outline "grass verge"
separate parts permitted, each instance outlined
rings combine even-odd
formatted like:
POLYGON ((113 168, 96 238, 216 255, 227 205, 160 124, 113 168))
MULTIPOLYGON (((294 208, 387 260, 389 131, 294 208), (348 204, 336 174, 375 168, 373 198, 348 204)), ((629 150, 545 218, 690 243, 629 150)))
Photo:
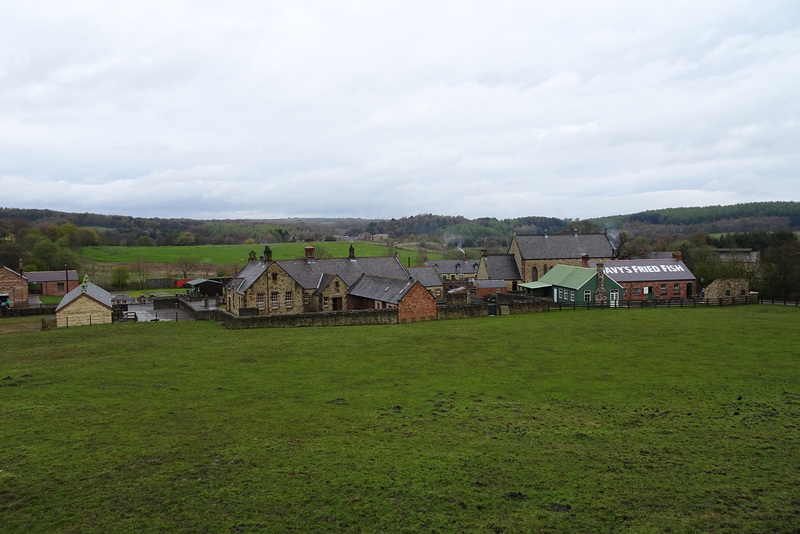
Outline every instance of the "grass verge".
POLYGON ((379 532, 765 532, 788 532, 800 530, 800 376, 796 348, 800 343, 797 309, 754 305, 719 309, 600 310, 371 327, 229 331, 210 323, 163 323, 107 325, 3 336, 4 349, 0 362, 0 425, 4 433, 0 457, 0 531, 15 532, 379 532))

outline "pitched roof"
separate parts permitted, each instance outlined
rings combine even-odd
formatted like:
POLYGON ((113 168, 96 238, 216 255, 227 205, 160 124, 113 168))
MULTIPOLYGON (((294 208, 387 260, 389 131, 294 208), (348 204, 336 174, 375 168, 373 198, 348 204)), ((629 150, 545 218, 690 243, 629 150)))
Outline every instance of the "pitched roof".
POLYGON ((397 304, 407 293, 410 288, 415 284, 419 282, 411 278, 402 279, 373 276, 364 274, 350 287, 349 294, 355 296, 393 304, 397 304))
POLYGON ((305 259, 295 260, 277 260, 277 264, 305 289, 312 289, 317 288, 323 274, 336 274, 349 286, 353 285, 362 274, 407 280, 408 274, 402 263, 397 257, 391 256, 383 257, 366 257, 353 259, 345 258, 329 258, 309 260, 305 259))
POLYGON ((243 294, 264 274, 269 266, 273 263, 278 265, 304 289, 317 289, 323 281, 329 284, 330 278, 322 278, 326 275, 338 275, 349 287, 363 274, 408 280, 408 274, 399 259, 393 255, 384 257, 340 258, 306 259, 267 261, 249 261, 235 276, 229 285, 235 292, 243 294))
POLYGON ((514 255, 507 254, 501 255, 488 255, 483 258, 487 271, 489 279, 498 280, 522 280, 514 255))
POLYGON ((506 280, 489 280, 476 280, 475 282, 476 288, 488 289, 497 288, 503 288, 507 287, 506 280))
POLYGON ((440 274, 456 274, 471 275, 476 274, 480 261, 479 259, 468 259, 446 260, 430 260, 425 262, 425 266, 430 266, 435 267, 440 274))
POLYGON ((567 235, 520 235, 514 236, 523 259, 527 260, 544 259, 578 259, 586 255, 592 258, 613 258, 613 250, 606 234, 578 234, 574 233, 567 235))
POLYGON ((574 289, 579 289, 594 277, 597 273, 596 269, 590 268, 559 264, 552 267, 546 274, 539 278, 537 287, 542 287, 546 285, 552 285, 574 289))
POLYGON ((106 307, 110 309, 112 306, 112 301, 110 293, 102 288, 88 281, 85 288, 82 284, 76 287, 65 295, 57 307, 56 312, 64 308, 82 296, 86 296, 106 307))
MULTIPOLYGON (((681 260, 673 259, 662 259, 660 260, 618 260, 602 262, 604 271, 607 276, 612 276, 615 281, 620 282, 670 281, 696 279, 681 260)), ((590 262, 591 267, 595 267, 598 262, 590 262)))
POLYGON ((443 284, 442 280, 436 270, 433 266, 425 266, 421 267, 407 268, 408 275, 418 281, 425 287, 442 286, 443 284))
MULTIPOLYGON (((65 273, 64 269, 59 271, 37 271, 24 273, 30 284, 34 284, 48 282, 64 282, 65 278, 65 273)), ((78 281, 78 275, 76 270, 67 270, 66 273, 67 280, 72 281, 78 281)))
POLYGON ((14 275, 18 277, 23 279, 27 279, 27 276, 19 273, 3 265, 2 268, 8 271, 14 275))

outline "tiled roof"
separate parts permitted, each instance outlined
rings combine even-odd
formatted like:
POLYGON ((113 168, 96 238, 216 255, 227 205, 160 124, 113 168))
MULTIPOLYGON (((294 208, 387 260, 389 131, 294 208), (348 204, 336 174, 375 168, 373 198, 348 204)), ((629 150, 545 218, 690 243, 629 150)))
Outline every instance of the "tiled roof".
POLYGON ((516 241, 523 259, 527 260, 544 259, 579 259, 586 255, 592 258, 613 258, 613 250, 606 234, 572 234, 567 235, 518 235, 514 237, 516 241))
POLYGON ((402 279, 381 277, 377 276, 363 275, 349 288, 349 294, 355 296, 393 304, 397 304, 417 281, 410 278, 402 279))
POLYGON ((434 267, 430 266, 424 267, 416 267, 407 269, 408 274, 414 279, 419 281, 424 287, 441 286, 443 285, 442 280, 434 267))
POLYGON ((498 280, 521 280, 521 278, 516 261, 514 256, 509 254, 502 255, 488 255, 483 258, 487 271, 489 279, 498 280))
POLYGON ((56 309, 57 312, 85 294, 87 296, 107 307, 112 308, 112 301, 110 293, 102 288, 90 282, 86 282, 85 291, 83 285, 79 285, 64 296, 56 309))
MULTIPOLYGON (((605 274, 620 283, 624 282, 671 281, 696 279, 695 277, 681 260, 673 259, 662 259, 660 260, 618 260, 602 262, 605 274)), ((590 262, 591 267, 595 267, 598 262, 590 262)))
POLYGON ((455 274, 472 275, 476 274, 480 263, 479 259, 460 259, 456 260, 430 260, 425 262, 425 266, 430 266, 435 267, 439 274, 455 274))
MULTIPOLYGON (((26 272, 25 276, 30 284, 34 284, 48 282, 64 282, 65 278, 65 273, 64 269, 59 271, 42 271, 26 272)), ((67 270, 66 272, 68 281, 78 281, 78 275, 76 270, 67 270)))
POLYGON ((310 260, 305 259, 295 260, 279 260, 275 262, 305 289, 312 289, 317 287, 323 274, 338 274, 348 286, 352 286, 361 275, 380 276, 408 280, 408 275, 400 260, 392 255, 387 257, 366 257, 353 259, 345 258, 330 258, 310 260))

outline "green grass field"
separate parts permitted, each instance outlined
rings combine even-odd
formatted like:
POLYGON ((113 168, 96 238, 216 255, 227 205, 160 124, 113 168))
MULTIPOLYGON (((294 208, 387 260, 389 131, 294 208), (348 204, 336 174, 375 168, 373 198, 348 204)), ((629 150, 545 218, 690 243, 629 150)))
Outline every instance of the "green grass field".
MULTIPOLYGON (((150 263, 177 263, 181 257, 187 257, 198 263, 222 265, 242 265, 247 262, 249 251, 255 251, 257 255, 263 253, 264 245, 255 244, 251 245, 216 245, 145 247, 102 246, 81 248, 78 252, 79 256, 87 260, 101 262, 131 262, 142 261, 150 263)), ((298 243, 279 243, 270 245, 275 260, 304 258, 306 242, 298 243)), ((366 257, 393 255, 396 249, 378 243, 368 242, 355 242, 354 247, 357 256, 366 257)), ((321 247, 327 250, 332 257, 348 257, 350 242, 337 241, 331 242, 313 243, 317 247, 321 247)), ((398 250, 398 255, 406 266, 409 255, 413 266, 420 263, 415 252, 398 250)), ((430 259, 438 259, 442 254, 429 253, 430 259)))
POLYGON ((800 309, 753 305, 710 309, 593 310, 384 326, 230 331, 212 323, 160 323, 109 325, 1 335, 0 376, 0 532, 736 532, 797 532, 800 527, 800 309))

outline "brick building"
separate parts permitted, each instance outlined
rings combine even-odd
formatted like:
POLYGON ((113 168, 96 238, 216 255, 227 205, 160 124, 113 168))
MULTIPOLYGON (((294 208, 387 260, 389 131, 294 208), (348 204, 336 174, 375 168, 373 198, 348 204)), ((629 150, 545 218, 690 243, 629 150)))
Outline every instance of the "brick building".
MULTIPOLYGON (((650 300, 683 299, 693 297, 697 289, 697 284, 694 276, 680 259, 674 257, 669 259, 637 260, 623 260, 607 261, 603 263, 605 275, 613 277, 624 289, 623 300, 650 300)), ((589 262, 589 266, 596 267, 600 262, 589 262)))
POLYGON ((349 290, 347 295, 348 309, 382 309, 389 308, 398 310, 398 321, 401 323, 425 320, 435 320, 437 316, 436 300, 422 284, 410 277, 406 280, 373 276, 364 274, 356 281, 349 290))
POLYGON ((45 296, 63 296, 80 285, 77 270, 63 270, 61 271, 43 271, 29 272, 25 274, 28 280, 30 293, 36 293, 45 296))
POLYGON ((24 307, 28 305, 28 282, 27 277, 4 266, 0 266, 0 301, 3 305, 7 302, 10 307, 24 307))
POLYGON ((415 280, 419 281, 434 297, 437 301, 442 302, 444 301, 444 283, 439 274, 433 266, 423 266, 421 267, 413 267, 407 268, 408 274, 415 280))

